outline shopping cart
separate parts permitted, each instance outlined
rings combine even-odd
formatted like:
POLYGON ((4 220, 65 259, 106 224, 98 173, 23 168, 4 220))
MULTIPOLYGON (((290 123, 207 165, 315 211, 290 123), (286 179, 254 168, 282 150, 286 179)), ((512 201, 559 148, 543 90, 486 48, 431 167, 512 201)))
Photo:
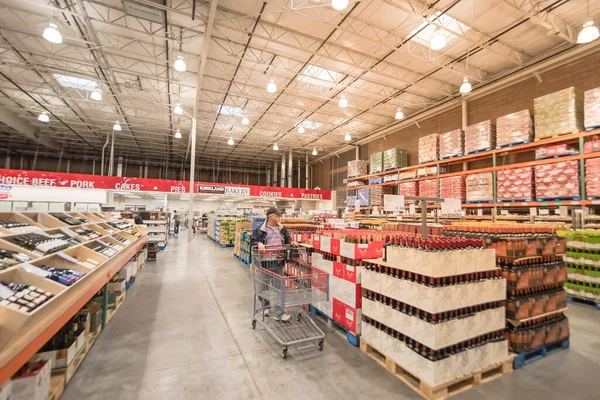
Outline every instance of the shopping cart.
POLYGON ((304 310, 302 306, 319 301, 328 300, 329 290, 329 277, 327 273, 309 265, 306 261, 306 249, 288 246, 279 246, 262 249, 252 248, 252 270, 254 277, 254 302, 252 326, 255 330, 257 322, 269 332, 282 348, 282 357, 287 359, 288 347, 293 346, 298 350, 304 350, 317 347, 322 351, 324 344, 324 333, 304 310), (278 307, 294 314, 292 318, 285 322, 271 317, 266 317, 264 312, 269 306, 278 307), (301 348, 297 345, 309 343, 301 348), (267 301, 271 305, 264 305, 267 301))

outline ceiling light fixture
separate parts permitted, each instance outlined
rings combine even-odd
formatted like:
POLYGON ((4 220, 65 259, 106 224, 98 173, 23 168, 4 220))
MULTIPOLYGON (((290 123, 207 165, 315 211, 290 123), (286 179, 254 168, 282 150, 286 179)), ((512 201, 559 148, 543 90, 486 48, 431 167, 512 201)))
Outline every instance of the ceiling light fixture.
POLYGON ((344 95, 342 95, 340 99, 338 104, 340 108, 346 108, 348 105, 348 101, 344 95))
POLYGON ((90 96, 92 100, 98 101, 102 101, 102 91, 98 88, 96 88, 91 94, 90 96))
POLYGON ((181 135, 180 129, 176 129, 178 130, 175 132, 174 137, 177 139, 181 139, 182 137, 182 133, 181 135))
POLYGON ((472 85, 470 84, 467 76, 465 76, 462 84, 460 87, 460 93, 467 94, 465 93, 470 93, 472 90, 472 85))
POLYGON ((298 133, 302 134, 305 133, 305 129, 301 124, 298 128, 298 133))
POLYGON ((179 114, 179 115, 183 114, 183 110, 180 104, 178 103, 177 103, 174 108, 173 111, 175 114, 179 114))
POLYGON ((241 122, 242 122, 243 125, 249 125, 249 119, 247 117, 243 117, 241 122))
POLYGON ((231 138, 229 138, 228 143, 227 141, 228 145, 234 145, 234 140, 231 138))
POLYGON ((404 115, 399 106, 395 114, 395 118, 396 120, 400 120, 404 118, 404 115))
POLYGON ((348 6, 349 2, 348 0, 332 0, 331 4, 334 9, 339 11, 343 10, 348 6))
POLYGON ((350 134, 348 133, 347 132, 344 138, 345 141, 350 141, 352 139, 350 134))
POLYGON ((40 122, 44 122, 45 123, 49 122, 49 117, 46 112, 43 112, 39 114, 38 119, 40 122))
POLYGON ((430 49, 436 51, 443 49, 446 45, 446 39, 441 30, 438 29, 435 33, 430 43, 430 49))
POLYGON ((122 129, 120 124, 118 120, 117 120, 113 126, 113 130, 116 131, 121 131, 122 129))
POLYGON ((270 93, 275 93, 277 90, 277 86, 273 79, 271 79, 268 84, 267 87, 267 91, 270 93))
POLYGON ((273 147, 274 152, 275 151, 279 150, 279 148, 276 142, 273 147))
POLYGON ((317 148, 313 148, 312 155, 314 156, 318 155, 318 153, 316 149, 317 148))
POLYGON ((43 34, 43 38, 52 43, 59 44, 61 44, 63 41, 61 33, 58 31, 57 26, 55 23, 49 23, 49 26, 44 30, 43 34))
POLYGON ((183 56, 179 55, 173 65, 174 69, 180 72, 185 72, 187 68, 186 64, 183 58, 183 56))
POLYGON ((594 21, 592 20, 591 15, 589 9, 589 0, 587 2, 587 12, 588 20, 583 24, 583 28, 580 32, 577 38, 577 43, 582 44, 589 43, 597 39, 600 35, 598 28, 594 25, 594 21))

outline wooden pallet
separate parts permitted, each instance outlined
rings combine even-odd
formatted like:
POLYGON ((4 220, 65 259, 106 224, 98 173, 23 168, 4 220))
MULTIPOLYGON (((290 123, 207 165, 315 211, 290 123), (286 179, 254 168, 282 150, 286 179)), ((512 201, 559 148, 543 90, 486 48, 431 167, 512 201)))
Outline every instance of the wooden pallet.
POLYGON ((107 316, 106 321, 107 323, 112 319, 116 312, 123 302, 125 298, 125 292, 122 293, 122 294, 116 297, 116 305, 114 310, 107 310, 107 316))
POLYGON ((64 391, 66 383, 65 376, 64 374, 56 374, 51 376, 50 383, 50 388, 49 393, 48 400, 59 400, 62 395, 64 391))
POLYGON ((363 339, 360 343, 361 350, 418 393, 427 399, 432 400, 440 400, 460 393, 470 389, 475 386, 496 379, 513 371, 513 358, 509 357, 503 362, 487 367, 464 376, 438 385, 432 385, 428 383, 411 373, 396 362, 390 357, 381 352, 363 339))

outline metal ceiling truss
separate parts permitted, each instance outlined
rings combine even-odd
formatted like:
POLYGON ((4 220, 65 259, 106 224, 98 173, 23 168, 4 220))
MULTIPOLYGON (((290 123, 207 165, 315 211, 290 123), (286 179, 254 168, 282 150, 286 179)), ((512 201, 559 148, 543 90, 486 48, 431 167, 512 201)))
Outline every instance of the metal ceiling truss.
POLYGON ((532 21, 537 24, 547 29, 549 33, 557 35, 569 43, 573 44, 577 43, 576 31, 572 26, 554 13, 553 14, 551 5, 557 1, 555 0, 504 0, 504 2, 510 5, 532 21))

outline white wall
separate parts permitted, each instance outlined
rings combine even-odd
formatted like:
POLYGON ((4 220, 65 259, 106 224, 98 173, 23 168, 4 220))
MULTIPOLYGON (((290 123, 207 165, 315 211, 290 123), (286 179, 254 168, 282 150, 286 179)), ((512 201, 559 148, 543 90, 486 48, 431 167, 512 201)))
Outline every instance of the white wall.
POLYGON ((76 202, 103 203, 107 203, 107 191, 103 190, 93 189, 42 187, 18 186, 12 186, 8 192, 11 196, 7 200, 12 201, 59 202, 76 202))

